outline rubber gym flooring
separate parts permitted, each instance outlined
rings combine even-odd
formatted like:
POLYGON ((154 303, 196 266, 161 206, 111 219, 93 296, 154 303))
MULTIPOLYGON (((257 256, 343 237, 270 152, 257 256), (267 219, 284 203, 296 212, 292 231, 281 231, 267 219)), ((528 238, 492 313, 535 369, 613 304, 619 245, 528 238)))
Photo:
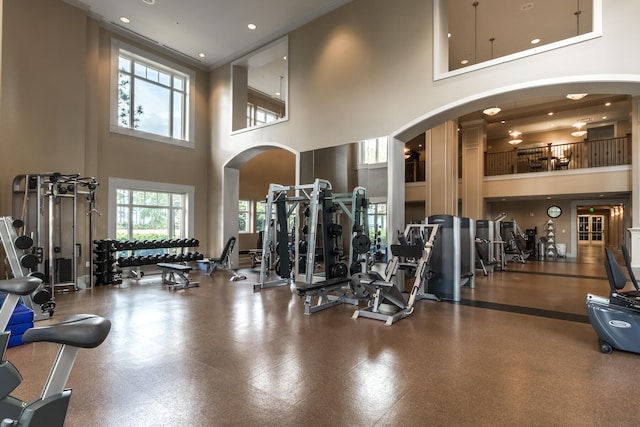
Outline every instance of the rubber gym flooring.
MULTIPOLYGON (((211 277, 199 271, 191 272, 201 287, 169 292, 156 274, 137 281, 127 279, 122 285, 56 294, 57 309, 52 322, 74 313, 94 313, 106 316, 114 323, 106 343, 94 350, 81 350, 68 384, 74 390, 67 417, 66 426, 480 426, 510 425, 531 426, 634 426, 638 424, 637 398, 640 355, 618 351, 608 356, 599 352, 597 335, 586 319, 584 301, 586 292, 607 295, 608 287, 602 263, 584 264, 577 262, 529 261, 525 264, 509 263, 507 271, 477 276, 475 289, 463 288, 461 304, 419 300, 412 315, 389 327, 374 319, 350 319, 355 307, 346 304, 307 316, 303 315, 303 301, 289 285, 253 293, 258 270, 242 270, 248 280, 231 282, 229 271, 218 271, 211 277)), ((39 343, 10 348, 7 355, 25 379, 14 395, 28 400, 40 392, 58 345, 39 343)))

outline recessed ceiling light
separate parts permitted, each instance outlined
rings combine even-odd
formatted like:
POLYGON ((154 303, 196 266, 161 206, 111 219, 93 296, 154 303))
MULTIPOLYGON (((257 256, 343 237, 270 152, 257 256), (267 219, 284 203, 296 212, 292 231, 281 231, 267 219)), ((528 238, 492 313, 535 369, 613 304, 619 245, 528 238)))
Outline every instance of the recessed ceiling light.
POLYGON ((540 43, 541 39, 537 38, 536 38, 532 40, 531 41, 530 43, 535 45, 536 44, 540 43))
POLYGON ((287 56, 283 56, 283 58, 286 62, 287 59, 287 56))
POLYGON ((205 53, 201 52, 199 52, 198 55, 200 58, 204 58, 206 55, 205 53))
POLYGON ((532 2, 528 2, 521 5, 520 10, 524 12, 525 11, 527 11, 533 8, 534 7, 534 3, 532 2))
POLYGON ((250 30, 254 30, 258 27, 254 24, 248 24, 247 26, 250 30))
POLYGON ((154 5, 156 2, 156 0, 142 0, 142 2, 148 5, 154 5))
POLYGON ((605 102, 605 106, 608 106, 606 107, 611 106, 611 102, 607 102, 606 104, 605 102))
POLYGON ((460 62, 462 63, 460 64, 465 65, 469 63, 469 60, 465 59, 460 62))
POLYGON ((603 120, 607 119, 607 116, 602 116, 602 118, 603 120))
POLYGON ((554 112, 550 112, 549 111, 548 116, 553 116, 554 114, 554 112))
POLYGON ((121 18, 120 16, 120 21, 123 23, 127 24, 130 23, 130 19, 126 17, 122 16, 121 18))
POLYGON ((275 92, 276 97, 277 96, 280 96, 282 94, 279 92, 275 92))

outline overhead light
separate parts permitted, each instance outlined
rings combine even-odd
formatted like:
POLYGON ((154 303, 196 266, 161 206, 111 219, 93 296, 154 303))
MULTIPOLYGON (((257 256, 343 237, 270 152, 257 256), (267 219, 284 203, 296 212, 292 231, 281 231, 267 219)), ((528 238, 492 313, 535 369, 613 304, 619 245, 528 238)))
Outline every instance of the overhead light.
POLYGON ((578 121, 571 126, 577 129, 570 134, 574 137, 582 137, 587 134, 587 130, 582 129, 586 124, 586 123, 579 121, 578 121))
POLYGON ((200 58, 204 58, 206 55, 205 53, 201 52, 199 52, 198 55, 200 58))
POLYGON ((523 141, 521 137, 522 134, 523 133, 517 130, 514 130, 509 132, 511 139, 507 142, 512 145, 517 145, 521 143, 523 141))
POLYGON ((258 27, 254 24, 248 24, 247 26, 250 30, 254 30, 258 27))
POLYGON ((501 108, 497 107, 493 107, 487 108, 482 112, 486 115, 492 117, 496 115, 501 112, 501 108))
POLYGON ((130 23, 130 19, 124 16, 122 16, 121 18, 120 16, 120 21, 123 23, 127 24, 130 23))
POLYGON ((548 114, 548 116, 553 116, 554 114, 554 112, 550 112, 546 114, 548 114))
POLYGON ((460 64, 465 65, 469 63, 469 60, 465 59, 460 62, 462 63, 460 64))
POLYGON ((532 40, 531 41, 530 43, 534 45, 540 43, 541 39, 537 38, 536 38, 532 40))
POLYGON ((577 101, 582 99, 588 95, 587 93, 575 93, 571 94, 567 94, 566 96, 568 99, 577 101))
POLYGON ((611 102, 607 102, 606 104, 605 102, 605 106, 608 106, 606 107, 611 106, 611 102))
POLYGON ((154 5, 156 2, 156 0, 142 0, 142 2, 148 5, 154 5))

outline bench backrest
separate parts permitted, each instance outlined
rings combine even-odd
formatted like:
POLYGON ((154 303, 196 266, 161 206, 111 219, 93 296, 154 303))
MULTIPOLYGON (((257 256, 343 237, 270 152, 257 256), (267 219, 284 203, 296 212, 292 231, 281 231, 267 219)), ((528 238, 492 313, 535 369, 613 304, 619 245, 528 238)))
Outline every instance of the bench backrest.
POLYGON ((229 257, 233 250, 236 241, 236 237, 235 236, 231 236, 226 243, 224 248, 220 257, 220 261, 223 262, 229 257))

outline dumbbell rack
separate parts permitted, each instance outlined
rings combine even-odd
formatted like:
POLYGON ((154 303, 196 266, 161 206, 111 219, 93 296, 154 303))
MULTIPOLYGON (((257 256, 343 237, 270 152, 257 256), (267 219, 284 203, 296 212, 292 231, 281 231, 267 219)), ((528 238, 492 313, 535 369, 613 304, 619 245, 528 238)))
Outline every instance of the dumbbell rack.
POLYGON ((138 267, 163 263, 177 263, 204 260, 204 255, 198 252, 185 251, 185 249, 199 247, 199 240, 191 238, 190 239, 153 240, 137 241, 122 241, 107 239, 94 241, 94 257, 96 285, 118 284, 122 283, 122 268, 129 268, 133 278, 139 279, 144 276, 144 271, 138 267), (177 253, 168 253, 142 256, 135 255, 135 251, 147 250, 151 249, 175 249, 177 253), (116 257, 117 252, 127 251, 130 255, 116 257))
MULTIPOLYGON (((13 225, 14 221, 12 217, 0 217, 0 237, 8 261, 14 277, 18 278, 30 275, 29 271, 21 264, 21 259, 27 255, 32 256, 31 254, 20 254, 14 242, 18 237, 13 225)), ((47 310, 43 304, 42 310, 35 309, 35 305, 30 296, 22 298, 24 305, 34 312, 34 320, 38 321, 47 319, 51 317, 55 304, 52 300, 46 304, 47 310)))

